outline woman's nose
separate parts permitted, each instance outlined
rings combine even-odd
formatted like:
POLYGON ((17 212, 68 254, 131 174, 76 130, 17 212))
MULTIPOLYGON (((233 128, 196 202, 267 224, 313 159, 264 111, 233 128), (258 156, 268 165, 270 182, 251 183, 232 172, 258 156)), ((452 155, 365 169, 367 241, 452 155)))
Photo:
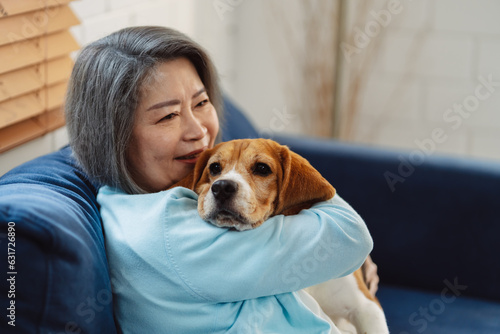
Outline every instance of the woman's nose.
POLYGON ((184 131, 184 140, 199 140, 205 137, 207 133, 207 128, 203 123, 203 119, 199 118, 194 114, 192 110, 189 110, 185 118, 184 131))

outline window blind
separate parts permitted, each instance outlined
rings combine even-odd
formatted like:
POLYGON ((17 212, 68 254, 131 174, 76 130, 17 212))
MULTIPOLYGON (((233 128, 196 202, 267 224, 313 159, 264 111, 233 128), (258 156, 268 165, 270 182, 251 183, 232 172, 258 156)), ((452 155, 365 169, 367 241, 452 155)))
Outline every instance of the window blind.
POLYGON ((62 109, 67 83, 73 64, 70 53, 80 48, 68 29, 80 23, 68 4, 73 0, 0 0, 0 153, 39 137, 64 125, 64 118, 62 109))

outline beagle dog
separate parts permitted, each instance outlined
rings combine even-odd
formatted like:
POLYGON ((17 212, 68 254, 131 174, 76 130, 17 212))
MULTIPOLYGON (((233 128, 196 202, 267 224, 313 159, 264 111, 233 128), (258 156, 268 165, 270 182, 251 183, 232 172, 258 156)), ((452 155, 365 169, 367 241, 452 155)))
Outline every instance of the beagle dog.
MULTIPOLYGON (((314 203, 331 199, 335 194, 335 188, 316 171, 307 160, 283 146, 271 140, 265 139, 243 139, 221 143, 201 154, 192 173, 175 185, 190 188, 198 194, 198 211, 202 218, 217 226, 232 228, 241 231, 256 228, 271 216, 282 214, 287 215, 296 214, 303 209, 310 208, 314 203)), ((369 291, 364 281, 362 271, 359 269, 352 274, 341 278, 333 279, 305 290, 316 300, 324 311, 336 325, 347 320, 350 328, 355 327, 357 333, 388 333, 385 316, 378 301, 369 291)))

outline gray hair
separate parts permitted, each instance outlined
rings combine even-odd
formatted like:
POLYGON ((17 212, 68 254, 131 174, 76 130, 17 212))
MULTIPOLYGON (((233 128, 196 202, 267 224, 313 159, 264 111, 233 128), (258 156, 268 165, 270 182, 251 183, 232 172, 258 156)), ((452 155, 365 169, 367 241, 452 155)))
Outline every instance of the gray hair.
POLYGON ((65 106, 65 113, 71 148, 78 163, 93 181, 121 189, 128 193, 142 193, 147 192, 137 185, 131 175, 126 157, 126 149, 129 143, 134 123, 135 112, 139 102, 142 86, 154 72, 155 67, 161 63, 178 58, 187 58, 194 65, 220 120, 222 115, 222 102, 217 74, 212 62, 204 49, 185 35, 170 28, 149 26, 125 28, 90 44, 81 50, 75 64, 69 81, 65 106))

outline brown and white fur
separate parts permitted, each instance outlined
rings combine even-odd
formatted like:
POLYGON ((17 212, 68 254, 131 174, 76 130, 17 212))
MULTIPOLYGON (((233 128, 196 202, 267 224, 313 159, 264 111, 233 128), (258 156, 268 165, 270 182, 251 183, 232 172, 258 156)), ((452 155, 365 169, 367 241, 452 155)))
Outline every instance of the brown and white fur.
MULTIPOLYGON (((202 153, 193 172, 175 186, 184 186, 193 190, 198 194, 198 210, 201 217, 217 226, 232 228, 241 231, 256 228, 271 216, 282 214, 287 215, 295 214, 317 202, 331 199, 335 194, 335 189, 305 159, 274 141, 263 139, 245 139, 222 143, 202 153)), ((389 333, 385 317, 379 301, 368 291, 360 268, 352 274, 305 289, 309 294, 314 297, 323 310, 337 326, 346 320, 355 328, 357 333, 389 333)))

